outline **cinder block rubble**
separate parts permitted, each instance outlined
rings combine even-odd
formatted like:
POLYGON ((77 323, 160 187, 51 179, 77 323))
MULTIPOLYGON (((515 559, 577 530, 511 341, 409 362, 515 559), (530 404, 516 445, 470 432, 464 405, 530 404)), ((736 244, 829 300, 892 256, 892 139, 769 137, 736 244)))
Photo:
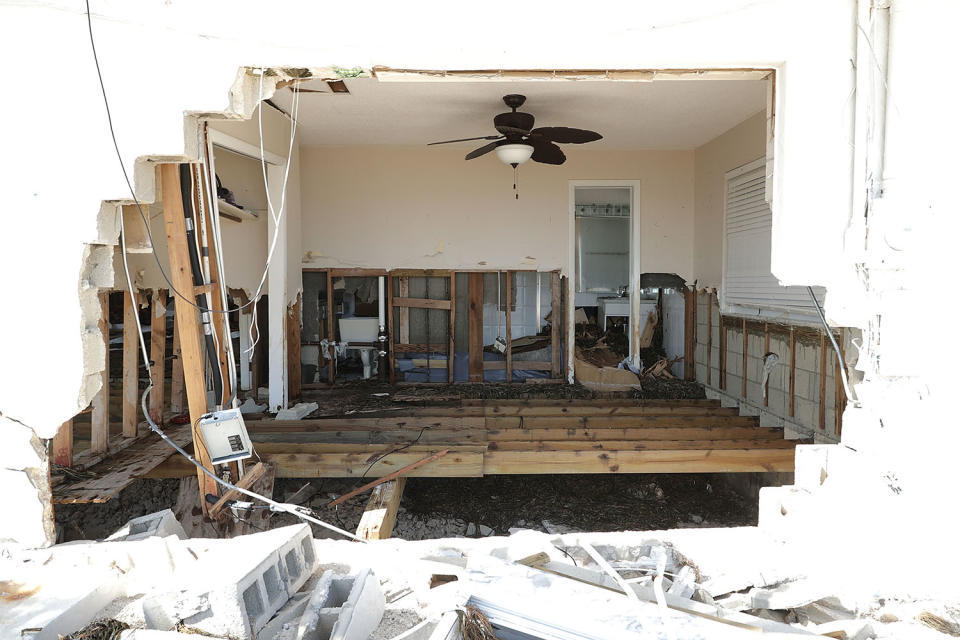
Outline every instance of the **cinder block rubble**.
POLYGON ((144 600, 144 613, 150 627, 170 629, 181 620, 187 628, 219 636, 226 636, 242 640, 252 640, 270 619, 307 580, 314 571, 317 563, 310 526, 301 524, 236 538, 228 542, 216 540, 192 540, 191 545, 199 561, 178 576, 182 588, 178 591, 154 594, 144 600))
POLYGON ((182 526, 170 508, 164 510, 133 519, 106 539, 108 541, 134 541, 155 536, 160 537, 175 536, 180 539, 186 539, 187 536, 182 526))
POLYGON ((298 627, 296 637, 301 640, 365 640, 378 628, 385 609, 385 597, 381 589, 379 581, 371 570, 365 569, 354 575, 336 576, 330 571, 325 572, 316 586, 298 627))
POLYGON ((281 409, 276 415, 276 420, 301 420, 318 409, 319 405, 314 402, 309 403, 299 403, 288 409, 281 409))

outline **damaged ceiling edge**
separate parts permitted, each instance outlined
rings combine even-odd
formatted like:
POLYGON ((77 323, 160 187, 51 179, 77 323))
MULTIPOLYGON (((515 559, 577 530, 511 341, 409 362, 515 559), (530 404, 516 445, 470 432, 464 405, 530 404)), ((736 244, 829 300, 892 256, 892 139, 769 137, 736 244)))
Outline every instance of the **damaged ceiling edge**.
POLYGON ((372 76, 383 82, 415 81, 420 82, 481 82, 565 80, 576 81, 609 81, 648 82, 664 80, 757 80, 766 79, 774 72, 774 68, 684 69, 589 70, 423 70, 375 66, 371 71, 372 76))

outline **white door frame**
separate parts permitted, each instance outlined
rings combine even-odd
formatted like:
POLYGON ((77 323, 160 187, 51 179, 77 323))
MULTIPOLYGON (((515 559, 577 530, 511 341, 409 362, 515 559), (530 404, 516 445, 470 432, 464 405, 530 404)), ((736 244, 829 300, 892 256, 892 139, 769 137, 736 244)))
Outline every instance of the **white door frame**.
MULTIPOLYGON (((567 326, 566 335, 573 337, 575 333, 576 256, 575 215, 575 188, 582 187, 631 188, 629 290, 631 304, 629 340, 631 360, 635 366, 639 366, 639 346, 634 339, 634 328, 639 327, 640 305, 639 291, 641 268, 640 243, 641 215, 640 203, 641 191, 641 181, 636 179, 612 180, 570 180, 568 199, 568 275, 566 320, 567 326)), ((567 378, 570 383, 574 383, 574 346, 572 338, 566 346, 567 378)))
MULTIPOLYGON (((269 267, 267 284, 269 329, 268 342, 268 365, 269 411, 275 411, 289 406, 286 317, 288 237, 287 230, 287 216, 282 214, 277 242, 269 267)), ((282 200, 282 192, 287 158, 264 149, 262 156, 266 166, 267 186, 271 200, 279 205, 282 200)), ((211 146, 217 146, 259 161, 261 157, 260 147, 212 128, 208 128, 208 139, 211 146)), ((268 212, 267 236, 266 241, 268 254, 276 225, 268 212)), ((249 374, 249 358, 241 354, 241 372, 245 367, 249 374)), ((256 313, 256 308, 251 308, 250 313, 256 313)), ((212 152, 210 156, 212 162, 214 157, 212 152)), ((241 337, 241 344, 246 341, 241 337)))

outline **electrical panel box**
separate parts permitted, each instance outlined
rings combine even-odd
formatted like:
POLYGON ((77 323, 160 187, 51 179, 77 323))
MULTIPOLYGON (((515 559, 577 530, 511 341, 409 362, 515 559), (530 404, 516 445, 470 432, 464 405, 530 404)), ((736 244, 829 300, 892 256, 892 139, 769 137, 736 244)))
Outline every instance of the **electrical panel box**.
POLYGON ((204 415, 197 424, 202 435, 213 464, 221 464, 250 457, 252 453, 252 444, 249 438, 241 413, 239 409, 227 409, 204 415))

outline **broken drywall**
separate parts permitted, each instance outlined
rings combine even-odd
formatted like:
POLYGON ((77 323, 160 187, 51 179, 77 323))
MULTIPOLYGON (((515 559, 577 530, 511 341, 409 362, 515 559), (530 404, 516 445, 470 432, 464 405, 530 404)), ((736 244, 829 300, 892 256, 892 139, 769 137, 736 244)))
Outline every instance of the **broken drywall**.
POLYGON ((5 498, 4 510, 7 515, 0 519, 0 547, 11 545, 30 547, 43 547, 54 543, 56 537, 53 516, 47 447, 31 428, 8 416, 0 415, 0 482, 5 498))

